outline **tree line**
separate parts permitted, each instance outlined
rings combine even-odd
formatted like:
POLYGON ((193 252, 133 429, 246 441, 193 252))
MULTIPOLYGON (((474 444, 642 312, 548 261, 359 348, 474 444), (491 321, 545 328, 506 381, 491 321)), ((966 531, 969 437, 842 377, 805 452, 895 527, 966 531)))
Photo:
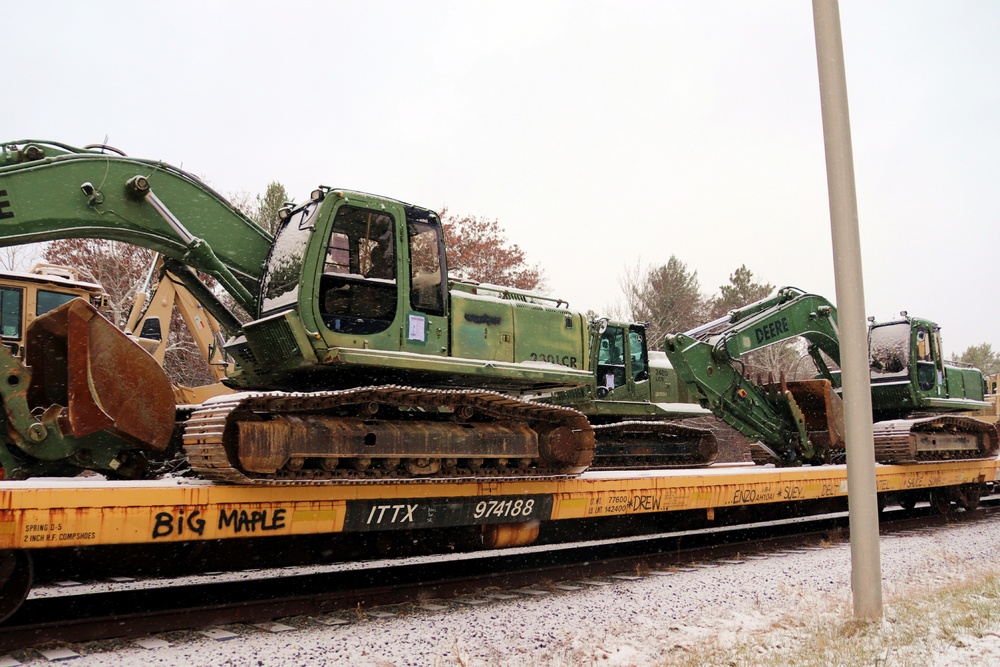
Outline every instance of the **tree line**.
MULTIPOLYGON (((715 293, 703 293, 696 271, 672 254, 665 264, 643 265, 640 259, 633 267, 626 267, 620 279, 621 301, 609 307, 609 316, 647 324, 650 349, 661 349, 666 334, 686 331, 774 293, 775 285, 758 280, 745 264, 738 267, 715 293)), ((510 241, 498 220, 479 216, 451 214, 446 208, 441 213, 450 277, 544 293, 546 289, 545 275, 539 265, 530 263, 523 249, 510 241)), ((109 319, 123 326, 138 288, 142 285, 154 259, 152 251, 119 242, 100 239, 65 239, 46 243, 40 255, 45 261, 73 266, 89 279, 102 285, 109 295, 109 319)), ((192 386, 210 381, 209 371, 176 312, 171 326, 167 368, 172 380, 192 386)), ((279 226, 278 210, 290 200, 283 185, 276 181, 269 184, 263 194, 238 193, 229 197, 232 204, 269 233, 274 233, 279 226)), ((746 357, 747 372, 784 374, 792 379, 800 372, 812 372, 809 363, 799 365, 805 349, 799 341, 789 341, 754 353, 746 357)), ((953 359, 980 368, 986 375, 1000 373, 1000 355, 987 343, 971 346, 953 359)), ((11 263, 20 251, 8 252, 10 257, 0 256, 1 264, 11 263)))

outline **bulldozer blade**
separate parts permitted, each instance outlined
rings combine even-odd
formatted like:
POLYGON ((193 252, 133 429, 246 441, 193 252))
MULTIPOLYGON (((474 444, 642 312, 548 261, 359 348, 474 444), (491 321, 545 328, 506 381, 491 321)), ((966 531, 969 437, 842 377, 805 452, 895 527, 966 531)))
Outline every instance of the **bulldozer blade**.
POLYGON ((70 434, 79 438, 105 429, 147 451, 162 452, 168 445, 174 429, 175 405, 169 380, 155 360, 83 299, 75 299, 35 320, 28 328, 26 336, 26 363, 32 372, 28 395, 29 406, 45 409, 54 404, 66 407, 70 434))
POLYGON ((831 383, 826 379, 789 381, 782 387, 790 391, 805 420, 805 428, 811 441, 815 444, 834 450, 841 450, 845 447, 844 428, 844 412, 842 399, 834 390, 831 383))

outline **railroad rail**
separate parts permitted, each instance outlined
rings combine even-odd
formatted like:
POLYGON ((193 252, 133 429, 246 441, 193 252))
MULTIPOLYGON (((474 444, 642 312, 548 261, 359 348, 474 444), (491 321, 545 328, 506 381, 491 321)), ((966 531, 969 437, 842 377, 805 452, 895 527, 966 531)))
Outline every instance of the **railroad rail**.
MULTIPOLYGON (((184 579, 189 583, 161 582, 158 586, 80 594, 62 594, 31 599, 0 628, 0 650, 9 651, 61 643, 128 637, 238 623, 261 623, 278 619, 342 612, 341 617, 385 605, 416 604, 429 598, 447 599, 465 595, 482 595, 485 590, 510 594, 527 587, 558 590, 558 583, 673 569, 695 563, 771 552, 846 539, 848 522, 846 512, 809 518, 718 529, 652 535, 639 539, 610 539, 570 545, 558 545, 435 558, 401 563, 388 562, 354 567, 342 564, 291 574, 264 570, 252 579, 230 578, 218 582, 207 576, 184 579)), ((954 522, 985 520, 1000 511, 996 503, 982 510, 945 518, 928 508, 892 512, 883 523, 884 534, 954 522)))
MULTIPOLYGON (((71 560, 94 549, 119 548, 124 550, 175 545, 187 549, 216 539, 236 544, 248 538, 280 539, 400 536, 422 541, 430 532, 474 533, 480 548, 527 546, 579 521, 628 526, 641 522, 675 526, 686 517, 697 516, 708 523, 734 512, 742 514, 739 521, 760 520, 776 509, 797 503, 842 506, 847 494, 846 466, 763 468, 750 465, 719 465, 693 470, 593 471, 572 479, 544 480, 483 479, 465 482, 398 483, 330 485, 230 486, 200 480, 170 479, 147 482, 114 482, 84 479, 8 481, 0 485, 0 622, 16 611, 33 585, 33 553, 59 551, 71 560)), ((876 483, 881 498, 908 506, 927 499, 944 511, 953 505, 974 508, 984 487, 997 481, 997 459, 877 466, 876 483)))

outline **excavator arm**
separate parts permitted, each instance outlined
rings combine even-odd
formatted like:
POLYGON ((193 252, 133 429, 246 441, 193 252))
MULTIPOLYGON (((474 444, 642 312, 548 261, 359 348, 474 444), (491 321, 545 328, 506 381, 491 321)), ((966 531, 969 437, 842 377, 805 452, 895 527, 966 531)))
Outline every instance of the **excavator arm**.
POLYGON ((838 379, 830 373, 821 352, 839 364, 839 340, 835 307, 825 298, 786 286, 773 296, 732 312, 727 316, 686 333, 669 335, 666 340, 666 352, 679 377, 697 392, 701 404, 749 438, 758 440, 779 459, 788 462, 823 460, 828 449, 839 445, 841 429, 836 423, 840 413, 840 399, 833 391, 838 379), (782 379, 762 387, 746 376, 742 358, 745 354, 800 336, 808 341, 810 354, 824 379, 790 383, 782 379), (817 425, 815 415, 822 415, 817 425))
POLYGON ((274 238, 194 176, 162 162, 131 158, 104 147, 82 149, 47 141, 18 141, 0 145, 0 245, 15 245, 65 238, 95 238, 123 241, 149 248, 194 270, 211 275, 248 312, 255 314, 264 265, 274 238))
MULTIPOLYGON (((160 252, 167 267, 232 336, 239 330, 240 322, 195 273, 209 274, 245 311, 256 315, 263 270, 274 239, 193 175, 161 162, 133 159, 107 147, 78 148, 47 141, 17 141, 0 145, 0 245, 14 245, 66 238, 94 238, 127 242, 160 252)), ((77 299, 35 320, 29 329, 24 362, 0 349, 0 383, 4 409, 0 413, 0 466, 8 479, 50 474, 71 474, 85 468, 120 477, 142 477, 149 461, 165 459, 178 445, 174 438, 175 402, 168 380, 154 359, 84 301, 77 299)))
MULTIPOLYGON (((681 379, 697 390, 700 402, 747 437, 757 440, 768 456, 755 460, 782 464, 823 463, 845 456, 844 416, 840 393, 840 375, 827 369, 826 358, 839 365, 839 340, 836 309, 825 299, 787 286, 771 297, 732 312, 728 316, 686 333, 667 336, 666 352, 681 379), (787 382, 784 377, 753 382, 744 370, 743 355, 795 337, 807 339, 819 378, 787 382)), ((991 425, 956 413, 982 406, 982 375, 977 369, 959 369, 934 359, 941 351, 935 323, 907 316, 899 321, 871 325, 869 330, 872 383, 874 446, 876 462, 893 463, 996 457, 999 445, 997 431, 991 425)))

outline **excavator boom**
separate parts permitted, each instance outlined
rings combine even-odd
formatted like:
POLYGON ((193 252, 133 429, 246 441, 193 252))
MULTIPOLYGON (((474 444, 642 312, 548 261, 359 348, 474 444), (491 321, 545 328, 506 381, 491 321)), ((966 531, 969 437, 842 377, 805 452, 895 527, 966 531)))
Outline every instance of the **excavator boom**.
POLYGON ((153 249, 196 270, 212 275, 247 312, 255 313, 263 270, 274 239, 196 177, 162 162, 127 157, 107 148, 80 149, 48 141, 18 141, 0 145, 0 245, 16 245, 65 238, 94 238, 123 241, 153 249))

